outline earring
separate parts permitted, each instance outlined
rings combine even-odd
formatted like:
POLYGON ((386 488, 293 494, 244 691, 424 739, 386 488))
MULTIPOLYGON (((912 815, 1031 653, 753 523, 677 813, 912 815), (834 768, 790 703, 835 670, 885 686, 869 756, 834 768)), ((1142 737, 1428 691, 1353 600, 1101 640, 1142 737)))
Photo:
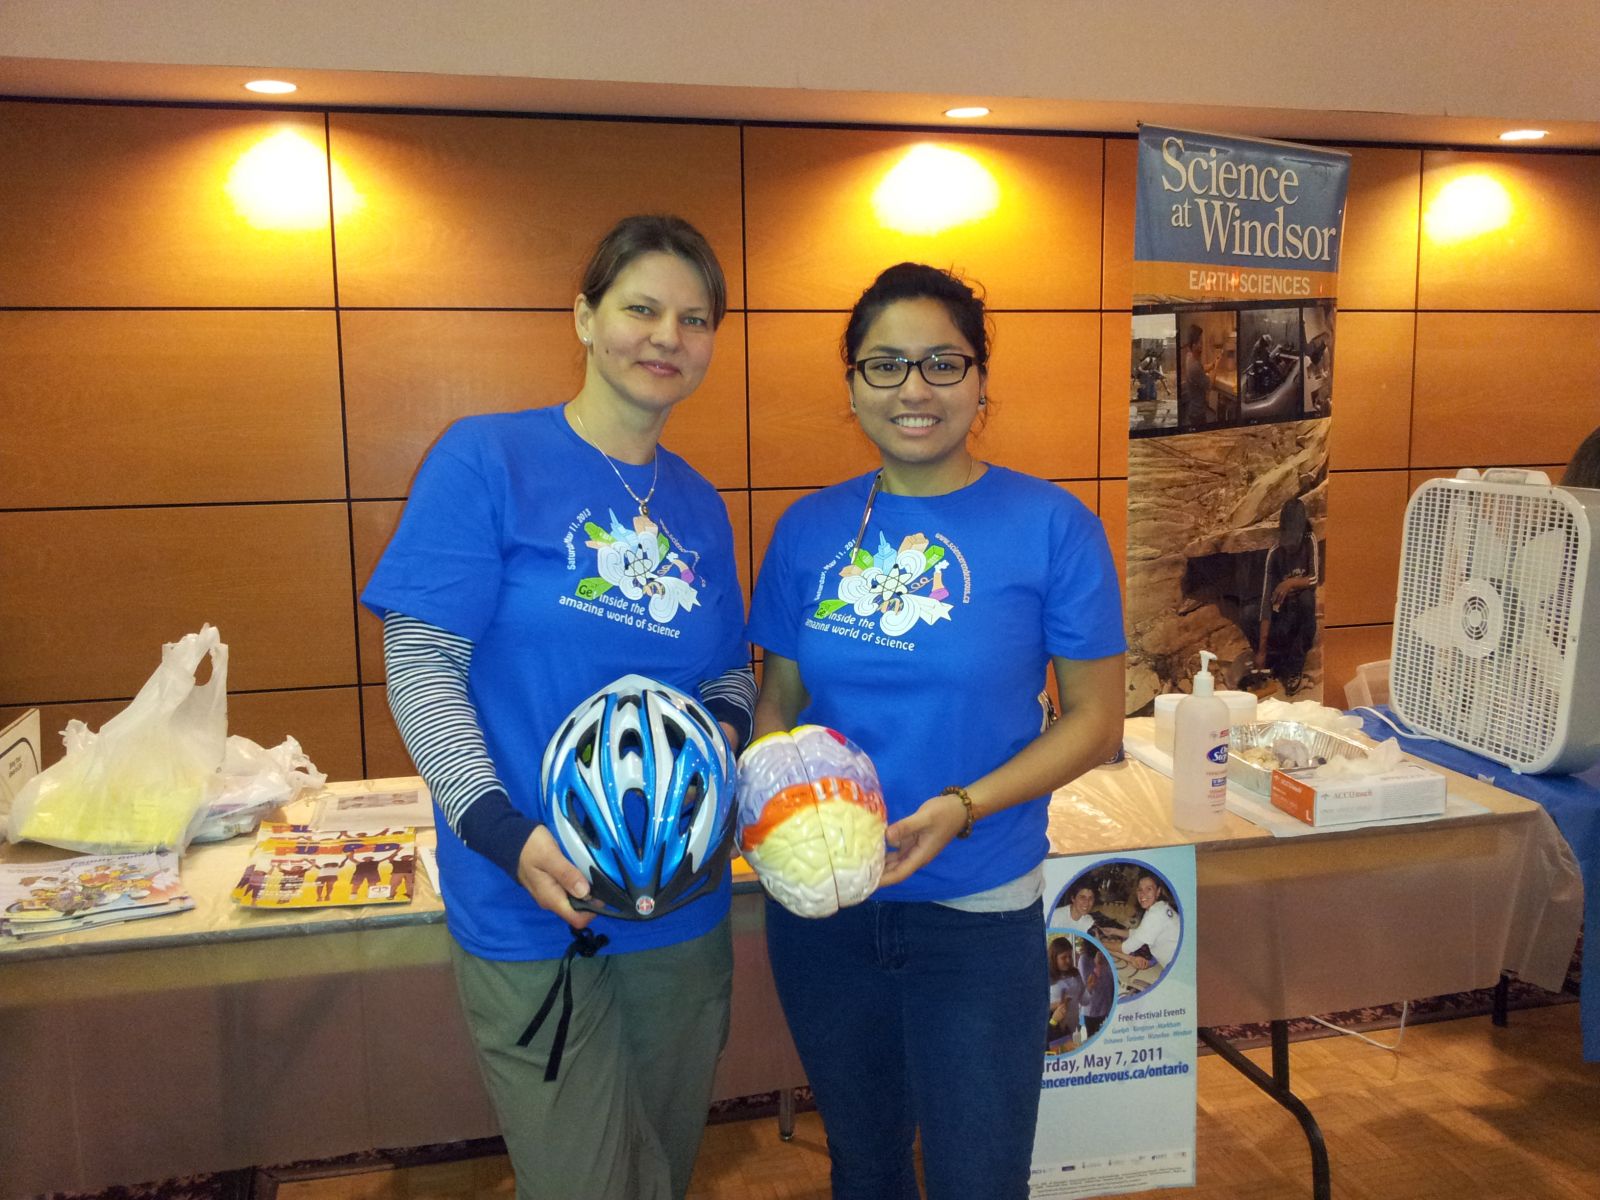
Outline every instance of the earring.
POLYGON ((986 395, 980 394, 978 403, 979 407, 984 407, 987 403, 987 399, 986 395))
POLYGON ((586 347, 590 346, 590 339, 587 337, 580 337, 580 343, 586 347))
POLYGON ((857 408, 856 403, 852 397, 850 404, 850 410, 853 415, 857 412, 857 408))

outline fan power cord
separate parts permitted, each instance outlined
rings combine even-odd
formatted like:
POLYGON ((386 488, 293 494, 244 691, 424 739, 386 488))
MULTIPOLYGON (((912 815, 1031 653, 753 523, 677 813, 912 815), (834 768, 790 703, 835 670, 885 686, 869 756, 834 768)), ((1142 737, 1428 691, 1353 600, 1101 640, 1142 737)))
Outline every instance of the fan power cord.
POLYGON ((1359 706, 1350 711, 1369 714, 1387 726, 1399 736, 1412 740, 1434 742, 1440 740, 1413 730, 1398 723, 1391 714, 1387 714, 1372 706, 1359 706))
POLYGON ((1386 1044, 1356 1030, 1344 1027, 1317 1016, 1311 1016, 1310 1019, 1342 1035, 1351 1036, 1379 1049, 1398 1054, 1403 1040, 1410 1004, 1409 1000, 1402 1003, 1400 1022, 1397 1028, 1397 1035, 1392 1044, 1386 1044))

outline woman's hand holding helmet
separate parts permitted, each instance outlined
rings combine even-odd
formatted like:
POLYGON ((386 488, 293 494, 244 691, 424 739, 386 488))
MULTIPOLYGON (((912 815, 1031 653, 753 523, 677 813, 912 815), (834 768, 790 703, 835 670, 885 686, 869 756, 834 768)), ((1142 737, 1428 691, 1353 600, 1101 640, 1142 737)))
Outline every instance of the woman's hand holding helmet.
POLYGON ((590 888, 581 871, 564 856, 551 833, 545 826, 539 825, 528 838, 521 850, 518 863, 518 880, 541 907, 559 917, 575 930, 582 930, 594 920, 595 913, 576 909, 570 901, 574 898, 582 899, 588 895, 590 888))

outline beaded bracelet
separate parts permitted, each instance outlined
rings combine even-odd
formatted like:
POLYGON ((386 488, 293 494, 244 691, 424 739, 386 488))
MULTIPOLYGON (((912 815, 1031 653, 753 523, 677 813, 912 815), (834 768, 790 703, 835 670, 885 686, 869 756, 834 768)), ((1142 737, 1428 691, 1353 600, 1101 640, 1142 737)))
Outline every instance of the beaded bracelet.
POLYGON ((962 802, 965 812, 965 823, 963 828, 954 836, 959 839, 967 839, 972 832, 976 816, 974 802, 970 795, 964 787, 956 786, 951 786, 943 789, 940 795, 954 795, 962 802))

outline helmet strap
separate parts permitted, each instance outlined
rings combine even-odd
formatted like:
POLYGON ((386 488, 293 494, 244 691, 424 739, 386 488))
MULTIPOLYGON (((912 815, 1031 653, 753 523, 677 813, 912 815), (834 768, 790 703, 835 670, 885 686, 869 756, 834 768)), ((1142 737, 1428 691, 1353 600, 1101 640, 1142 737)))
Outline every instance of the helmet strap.
POLYGON ((560 961, 557 974, 540 1008, 516 1044, 525 1048, 537 1033, 553 1009, 558 993, 562 994, 562 1009, 554 1035, 544 1076, 545 1082, 554 1082, 557 1077, 569 1030, 573 1005, 571 961, 577 956, 592 957, 610 941, 606 935, 593 933, 587 929, 573 929, 572 934, 573 940, 560 961))

